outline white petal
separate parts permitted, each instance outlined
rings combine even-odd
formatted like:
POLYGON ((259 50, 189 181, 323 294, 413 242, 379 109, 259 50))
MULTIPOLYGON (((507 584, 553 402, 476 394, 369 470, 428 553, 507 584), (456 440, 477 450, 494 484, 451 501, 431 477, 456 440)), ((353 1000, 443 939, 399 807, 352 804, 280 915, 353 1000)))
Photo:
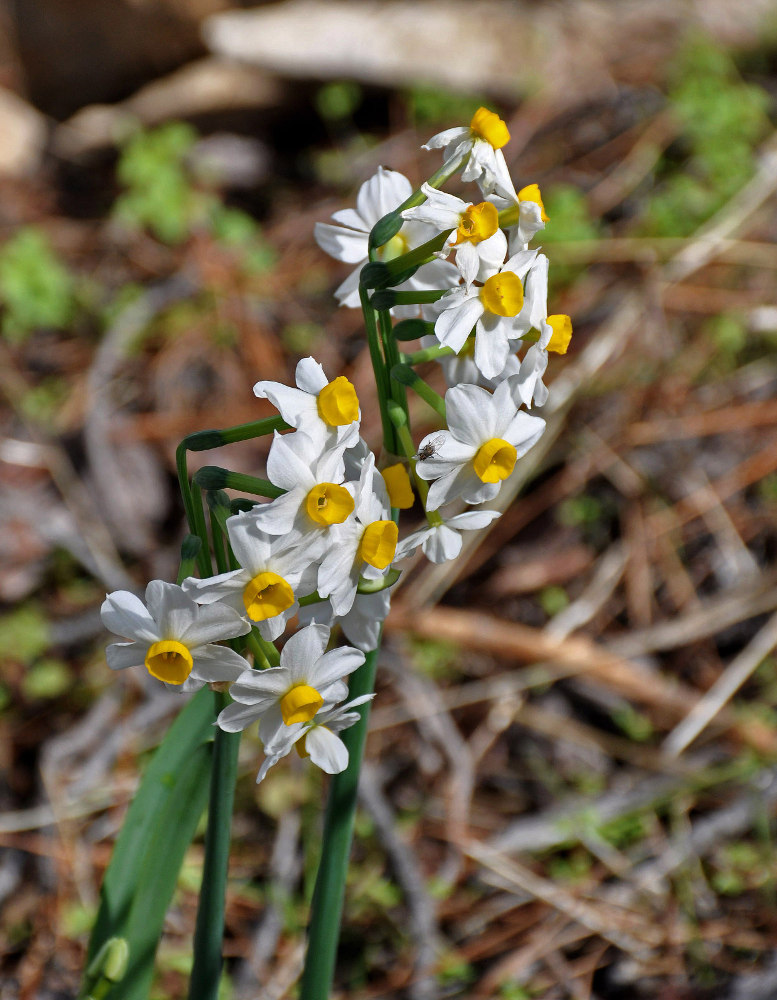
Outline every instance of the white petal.
POLYGON ((195 651, 192 674, 199 680, 209 683, 222 682, 233 682, 239 679, 244 671, 251 670, 250 664, 241 656, 229 647, 209 644, 195 651))
POLYGON ((502 267, 502 271, 509 271, 514 273, 523 280, 526 275, 537 258, 538 251, 535 249, 529 250, 521 249, 510 257, 502 267))
POLYGON ((464 242, 456 246, 456 254, 455 261, 456 265, 463 277, 467 288, 477 279, 480 266, 480 259, 479 250, 470 242, 464 242))
POLYGON ((435 526, 423 545, 423 550, 429 560, 438 564, 456 558, 460 553, 462 546, 461 534, 444 524, 435 526))
POLYGON ((247 706, 242 704, 232 703, 222 710, 217 719, 217 724, 222 730, 232 733, 238 732, 243 730, 258 720, 260 714, 254 706, 247 706))
POLYGON ((492 500, 499 492, 501 488, 501 482, 493 484, 482 482, 472 469, 464 469, 460 482, 461 491, 460 495, 465 502, 475 505, 492 500))
POLYGON ((281 654, 281 666, 288 670, 293 680, 304 679, 310 674, 316 662, 323 654, 330 638, 330 629, 323 625, 314 624, 302 629, 289 638, 285 645, 281 654))
POLYGON ((226 597, 231 597, 237 593, 241 593, 250 576, 243 568, 203 579, 191 577, 184 580, 182 584, 184 591, 188 594, 198 603, 207 604, 219 601, 226 597))
POLYGON ((349 759, 348 751, 340 738, 324 726, 314 726, 305 735, 305 747, 310 757, 311 761, 328 774, 338 774, 347 768, 349 759))
POLYGON ((298 387, 307 393, 317 395, 328 383, 327 379, 322 366, 311 357, 299 360, 295 372, 295 380, 298 387))
POLYGON ((462 495, 460 485, 465 472, 465 468, 460 467, 435 481, 430 488, 426 504, 426 509, 431 511, 436 510, 442 505, 462 495))
POLYGON ((180 586, 160 580, 152 580, 146 588, 146 602, 150 611, 158 625, 161 639, 179 639, 185 634, 197 616, 197 606, 192 597, 185 593, 180 586))
POLYGON ((269 399, 279 412, 285 421, 298 429, 305 418, 317 417, 316 398, 311 396, 308 392, 287 386, 281 383, 268 381, 261 381, 254 384, 253 391, 257 397, 269 399))
POLYGON ((317 660, 312 669, 307 674, 308 683, 320 690, 349 675, 364 663, 365 658, 364 653, 349 646, 344 646, 327 652, 317 660))
POLYGON ((421 148, 425 150, 430 150, 447 146, 458 139, 462 139, 469 135, 470 130, 466 127, 453 127, 438 133, 429 139, 421 148))
POLYGON ((282 613, 255 623, 263 639, 273 642, 284 632, 289 619, 295 615, 299 607, 298 603, 296 602, 282 613))
POLYGON ((267 474, 272 484, 289 491, 300 485, 311 489, 315 482, 311 472, 311 461, 317 457, 314 443, 309 436, 298 431, 285 435, 275 431, 267 462, 267 474))
POLYGON ((476 448, 467 443, 458 441, 448 432, 442 431, 428 436, 421 442, 420 450, 428 443, 435 448, 434 454, 428 458, 416 463, 416 472, 422 479, 430 481, 453 472, 471 460, 475 454, 476 448))
POLYGON ((113 670, 118 670, 143 665, 149 644, 141 642, 113 643, 106 648, 106 659, 108 667, 113 670))
POLYGON ((227 528, 230 544, 238 561, 245 571, 252 577, 264 567, 270 558, 272 550, 273 537, 265 533, 258 525, 256 514, 262 510, 264 505, 258 505, 251 510, 233 516, 227 519, 227 528))
POLYGON ((117 591, 107 595, 100 612, 103 625, 112 632, 141 642, 152 643, 161 638, 157 625, 141 600, 135 595, 127 591, 117 591))
POLYGON ((338 260, 346 263, 355 264, 365 260, 368 255, 368 234, 347 229, 326 223, 316 222, 314 229, 314 236, 319 247, 331 256, 338 260))
POLYGON ((409 556, 422 544, 433 529, 432 527, 425 527, 409 535, 398 543, 394 560, 399 561, 409 556))
POLYGON ((359 292, 359 286, 361 266, 351 272, 348 276, 338 287, 334 293, 335 297, 340 305, 346 306, 348 308, 359 308, 361 303, 359 292))
POLYGON ((367 595, 357 595, 351 610, 340 622, 343 632, 350 643, 365 652, 373 650, 377 647, 381 633, 382 623, 387 615, 390 607, 390 587, 375 594, 367 595))
POLYGON ((475 363, 485 378, 493 379, 501 375, 506 365, 510 350, 510 343, 506 333, 506 323, 494 323, 491 329, 479 326, 476 336, 475 345, 475 363))
POLYGON ((462 302, 442 312, 436 321, 434 331, 438 339, 443 346, 448 346, 458 353, 461 349, 479 318, 483 315, 484 308, 478 294, 475 294, 462 302))
POLYGON ((528 414, 520 410, 505 431, 504 439, 517 448, 517 458, 521 457, 539 440, 545 429, 545 421, 540 417, 528 414))
POLYGON ((277 498, 268 504, 262 504, 252 510, 258 528, 272 535, 284 535, 291 531, 298 513, 307 491, 303 488, 297 488, 277 498))
POLYGON ((197 606, 197 617, 180 636, 180 641, 188 646, 192 651, 199 646, 243 635, 250 631, 250 625, 242 619, 234 609, 224 604, 216 603, 197 606))
POLYGON ((359 214, 371 228, 384 216, 395 209, 412 194, 412 186, 409 180, 399 172, 380 167, 377 172, 361 186, 357 196, 357 210, 359 214))
POLYGON ((368 235, 370 228, 354 209, 350 208, 335 211, 331 216, 332 220, 340 225, 363 233, 368 235))
POLYGON ((450 527, 454 528, 458 531, 467 530, 478 530, 485 527, 500 516, 500 512, 495 510, 480 510, 478 511, 466 511, 451 518, 446 522, 450 527))
POLYGON ((493 437, 496 417, 491 395, 486 389, 472 385, 459 385, 448 390, 445 397, 447 422, 452 435, 458 440, 477 448, 484 442, 493 437))

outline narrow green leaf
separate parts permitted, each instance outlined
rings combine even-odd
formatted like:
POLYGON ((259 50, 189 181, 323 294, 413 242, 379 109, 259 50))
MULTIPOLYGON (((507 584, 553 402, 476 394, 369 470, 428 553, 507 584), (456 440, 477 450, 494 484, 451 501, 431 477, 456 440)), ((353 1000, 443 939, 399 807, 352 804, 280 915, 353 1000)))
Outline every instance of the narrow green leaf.
POLYGON ((112 1000, 145 1000, 152 979, 155 952, 181 865, 207 801, 212 750, 211 740, 213 716, 211 693, 207 688, 199 692, 185 707, 174 722, 153 757, 128 812, 103 881, 100 906, 89 946, 88 961, 92 960, 110 937, 124 937, 129 947, 129 960, 126 974, 106 996, 112 1000))

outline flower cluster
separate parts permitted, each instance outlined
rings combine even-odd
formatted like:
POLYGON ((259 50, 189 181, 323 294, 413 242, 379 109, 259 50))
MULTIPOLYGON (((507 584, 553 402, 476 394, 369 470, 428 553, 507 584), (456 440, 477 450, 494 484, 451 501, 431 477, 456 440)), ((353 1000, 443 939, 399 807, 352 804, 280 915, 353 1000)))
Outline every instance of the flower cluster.
POLYGON ((361 407, 354 385, 342 375, 331 380, 312 357, 298 362, 293 387, 272 381, 257 381, 253 393, 273 403, 287 429, 275 432, 265 469, 274 497, 225 518, 223 527, 234 568, 214 576, 187 577, 180 586, 154 581, 147 587, 146 604, 124 591, 108 596, 102 610, 105 626, 130 640, 107 648, 112 669, 144 664, 153 676, 186 692, 210 682, 228 686, 232 701, 217 718, 220 728, 234 733, 257 721, 266 756, 258 777, 294 747, 330 774, 347 767, 348 753, 338 734, 360 718, 356 709, 372 697, 371 693, 349 700, 346 679, 377 645, 397 575, 395 564, 419 548, 436 563, 459 555, 463 531, 482 529, 499 515, 494 510, 460 510, 463 504, 479 506, 495 498, 520 458, 540 439, 546 422, 534 411, 548 399, 543 380, 549 351, 565 352, 571 336, 570 317, 547 314, 548 258, 530 243, 548 220, 536 183, 515 191, 502 151, 510 135, 502 119, 481 107, 467 128, 451 129, 432 138, 425 148, 444 150, 444 165, 433 180, 460 167, 463 180, 477 182, 482 200, 471 203, 424 183, 416 193, 402 174, 382 168, 359 189, 356 208, 334 213, 334 223, 316 225, 317 243, 338 260, 358 266, 335 292, 341 304, 383 313, 382 342, 372 351, 384 424, 395 457, 381 462, 360 435, 361 407), (450 387, 437 407, 447 426, 426 436, 416 448, 409 433, 402 392, 387 400, 386 386, 422 384, 428 399, 436 395, 411 369, 422 360, 438 360, 450 387), (286 640, 276 665, 260 670, 220 641, 250 636, 260 649, 280 638, 294 618, 302 627, 286 640), (416 323, 420 357, 401 355, 391 333, 391 316, 416 323), (418 497, 423 505, 427 524, 399 540, 398 511, 412 507, 418 497), (386 242, 373 247, 374 233, 392 212, 397 222, 386 242), (327 651, 331 627, 337 623, 351 645, 327 651), (387 429, 385 415, 399 410, 402 419, 387 429), (369 267, 375 283, 364 281, 369 267))

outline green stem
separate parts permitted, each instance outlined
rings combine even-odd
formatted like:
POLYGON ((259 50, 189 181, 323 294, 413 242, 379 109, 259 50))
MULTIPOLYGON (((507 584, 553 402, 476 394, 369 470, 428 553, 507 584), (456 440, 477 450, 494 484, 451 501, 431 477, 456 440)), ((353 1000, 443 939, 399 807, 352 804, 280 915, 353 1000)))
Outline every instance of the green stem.
MULTIPOLYGON (((216 1000, 221 976, 226 886, 239 745, 241 733, 228 733, 216 727, 211 771, 207 826, 205 840, 203 872, 194 938, 194 958, 189 989, 189 1000, 216 1000)), ((225 530, 225 516, 229 513, 228 496, 212 491, 208 495, 213 545, 218 571, 226 572, 230 565, 228 541, 225 530)), ((213 691, 215 718, 231 702, 227 693, 213 691)), ((238 639, 230 643, 234 648, 241 644, 238 639)))
POLYGON ((189 435, 183 440, 179 446, 191 451, 202 451, 215 449, 228 444, 256 438, 269 434, 276 430, 284 430, 290 427, 280 416, 276 416, 223 429, 202 430, 189 435))
POLYGON ((393 366, 391 370, 391 378, 412 389, 446 421, 446 415, 445 403, 441 396, 419 376, 413 369, 406 365, 399 364, 393 366))
POLYGON ((390 382, 382 348, 376 313, 370 304, 367 290, 360 287, 359 291, 365 323, 369 350, 375 378, 384 439, 387 448, 392 451, 393 439, 393 426, 388 414, 387 403, 391 397, 390 382))
MULTIPOLYGON (((194 938, 194 958, 188 996, 190 1000, 216 1000, 221 976, 226 884, 239 745, 241 733, 228 733, 216 727, 215 733, 202 881, 194 938)), ((214 692, 214 709, 217 716, 229 702, 228 694, 214 692)))
POLYGON ((202 488, 211 491, 226 489, 231 489, 273 499, 283 495, 286 491, 263 479, 225 469, 217 466, 204 466, 194 474, 193 482, 202 488))
POLYGON ((417 305, 434 303, 447 293, 446 289, 423 291, 410 290, 404 291, 387 288, 375 291, 369 300, 372 308, 376 310, 388 310, 397 305, 417 305))
POLYGON ((184 538, 181 547, 181 559, 176 583, 180 586, 184 579, 193 575, 196 561, 202 546, 202 542, 198 535, 187 534, 184 538))
POLYGON ((415 484, 422 501, 425 511, 427 520, 430 525, 437 526, 444 522, 440 514, 436 511, 430 511, 426 510, 429 488, 429 483, 418 475, 416 468, 417 463, 415 446, 408 426, 407 415, 392 407, 390 413, 396 428, 397 439, 413 474, 415 484))
POLYGON ((406 365, 413 366, 443 357, 456 356, 456 352, 451 348, 437 344, 417 351, 410 354, 401 353, 399 357, 400 362, 406 365))
MULTIPOLYGON (((360 721, 342 733, 342 738, 349 752, 349 763, 346 770, 332 777, 324 826, 321 857, 312 903, 305 966, 301 982, 300 1000, 328 1000, 333 980, 356 806, 359 774, 366 737, 370 703, 359 708, 360 721)), ((352 676, 349 686, 349 699, 373 692, 379 645, 377 650, 368 653, 364 663, 352 676)))

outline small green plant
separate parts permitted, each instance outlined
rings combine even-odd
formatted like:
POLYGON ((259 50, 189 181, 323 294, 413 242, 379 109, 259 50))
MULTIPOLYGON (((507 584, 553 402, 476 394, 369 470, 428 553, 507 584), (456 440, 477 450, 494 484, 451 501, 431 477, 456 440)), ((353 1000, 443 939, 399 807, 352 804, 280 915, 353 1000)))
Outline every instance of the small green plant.
POLYGON ((688 236, 712 215, 748 181, 754 172, 756 146, 770 128, 766 112, 769 105, 769 96, 762 88, 743 82, 729 54, 706 38, 698 38, 687 44, 678 57, 671 75, 668 98, 670 106, 682 126, 682 137, 674 149, 675 160, 665 157, 659 169, 658 189, 647 205, 644 223, 648 234, 659 236, 688 236))
POLYGON ((138 132, 129 139, 121 154, 117 169, 118 180, 125 189, 114 204, 114 215, 121 221, 132 228, 147 228, 162 242, 174 244, 182 242, 189 236, 191 229, 207 216, 208 200, 194 188, 186 161, 197 139, 197 133, 191 126, 180 122, 173 122, 147 132, 138 132))
POLYGON ((199 176, 192 162, 192 152, 198 137, 196 130, 184 122, 172 122, 153 130, 136 132, 128 141, 122 150, 117 169, 117 177, 124 190, 115 202, 113 215, 130 228, 147 229, 162 242, 175 245, 185 242, 196 231, 209 233, 219 244, 238 253, 242 270, 247 274, 267 272, 275 263, 275 253, 262 239, 259 225, 247 213, 224 204, 218 189, 218 178, 199 176))
POLYGON ((45 234, 31 225, 20 230, 0 249, 0 306, 2 310, 1 330, 4 337, 12 343, 22 342, 35 330, 41 328, 63 328, 68 326, 74 318, 76 310, 75 284, 73 278, 54 252, 45 234))

